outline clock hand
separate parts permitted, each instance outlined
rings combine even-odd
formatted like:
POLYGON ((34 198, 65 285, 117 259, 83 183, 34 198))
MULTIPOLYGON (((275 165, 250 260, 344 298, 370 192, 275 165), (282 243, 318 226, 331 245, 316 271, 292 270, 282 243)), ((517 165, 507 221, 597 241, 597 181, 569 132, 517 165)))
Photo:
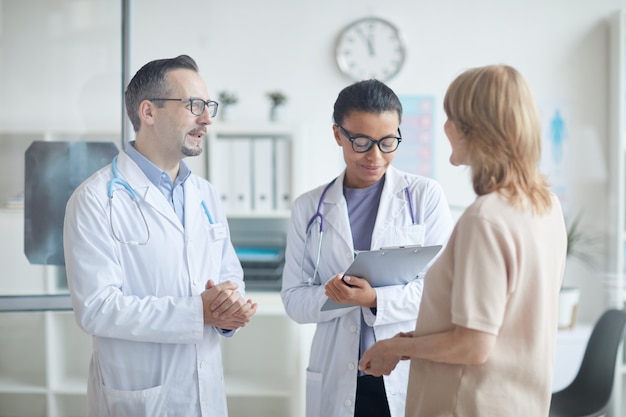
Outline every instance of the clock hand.
POLYGON ((366 37, 361 28, 359 26, 358 31, 358 32, 363 38, 366 42, 367 43, 368 51, 370 56, 374 56, 375 54, 373 43, 371 37, 372 36, 371 27, 366 37))

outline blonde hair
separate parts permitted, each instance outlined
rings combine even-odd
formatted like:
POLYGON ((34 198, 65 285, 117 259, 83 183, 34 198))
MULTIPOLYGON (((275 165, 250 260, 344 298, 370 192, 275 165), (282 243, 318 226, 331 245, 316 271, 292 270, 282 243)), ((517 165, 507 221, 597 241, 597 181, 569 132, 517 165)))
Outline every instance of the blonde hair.
POLYGON ((541 156, 541 127, 538 112, 530 89, 523 77, 516 69, 505 65, 491 65, 467 70, 457 77, 448 88, 444 101, 444 109, 449 120, 453 122, 462 133, 467 141, 468 162, 471 169, 472 183, 474 190, 479 196, 498 191, 507 197, 511 203, 521 207, 526 197, 537 213, 546 213, 552 204, 547 180, 538 167, 541 156))

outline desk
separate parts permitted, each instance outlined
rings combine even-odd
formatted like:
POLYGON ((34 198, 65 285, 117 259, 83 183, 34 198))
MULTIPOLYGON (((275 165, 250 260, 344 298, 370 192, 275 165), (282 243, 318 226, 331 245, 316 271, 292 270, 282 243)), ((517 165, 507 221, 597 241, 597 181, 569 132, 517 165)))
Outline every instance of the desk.
POLYGON ((593 329, 593 325, 584 323, 579 323, 571 330, 559 330, 557 335, 554 378, 552 388, 554 392, 559 391, 567 386, 575 377, 581 364, 588 340, 593 329))

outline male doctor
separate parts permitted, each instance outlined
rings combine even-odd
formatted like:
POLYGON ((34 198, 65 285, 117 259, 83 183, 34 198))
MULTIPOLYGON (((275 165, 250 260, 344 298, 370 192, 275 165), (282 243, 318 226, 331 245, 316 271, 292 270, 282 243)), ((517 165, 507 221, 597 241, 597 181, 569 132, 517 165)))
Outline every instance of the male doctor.
POLYGON ((89 416, 182 416, 227 417, 227 412, 219 339, 246 325, 256 311, 257 304, 244 298, 243 272, 231 242, 226 218, 216 191, 209 182, 191 173, 183 158, 201 154, 202 139, 217 110, 217 103, 209 100, 208 91, 193 59, 184 55, 174 58, 151 61, 142 67, 131 80, 125 93, 126 108, 137 138, 107 166, 94 174, 76 189, 67 204, 64 228, 64 248, 68 282, 77 323, 87 333, 93 336, 93 350, 88 383, 89 416))

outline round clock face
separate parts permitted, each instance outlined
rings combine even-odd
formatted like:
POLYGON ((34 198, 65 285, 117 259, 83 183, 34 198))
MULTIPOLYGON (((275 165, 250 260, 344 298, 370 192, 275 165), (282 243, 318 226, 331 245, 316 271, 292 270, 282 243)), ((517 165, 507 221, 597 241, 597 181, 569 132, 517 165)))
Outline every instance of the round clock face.
POLYGON ((388 21, 378 18, 365 18, 356 21, 349 25, 340 33, 336 47, 336 60, 341 71, 349 77, 356 81, 373 78, 382 81, 388 80, 397 74, 404 64, 405 56, 405 48, 396 27, 388 21))

